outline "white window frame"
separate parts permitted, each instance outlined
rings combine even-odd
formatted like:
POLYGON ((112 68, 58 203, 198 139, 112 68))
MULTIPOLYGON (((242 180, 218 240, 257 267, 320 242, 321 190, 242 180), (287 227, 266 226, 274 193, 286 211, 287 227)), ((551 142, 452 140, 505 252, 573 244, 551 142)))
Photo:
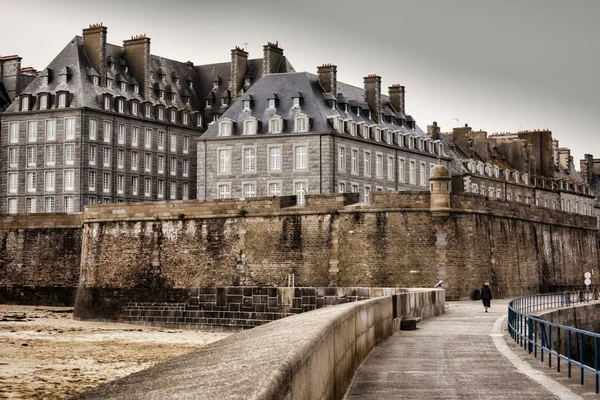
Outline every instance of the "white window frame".
POLYGON ((372 160, 371 155, 371 151, 367 150, 363 150, 363 176, 368 177, 372 176, 371 175, 372 160))
POLYGON ((111 121, 104 121, 103 124, 103 141, 106 143, 110 143, 112 139, 112 125, 111 121))
POLYGON ((243 173, 257 173, 257 146, 243 146, 242 149, 243 173))
POLYGON ((300 133, 309 132, 310 130, 310 124, 309 117, 305 115, 299 115, 301 116, 296 116, 294 119, 294 132, 300 133))
POLYGON ((139 127, 137 126, 132 126, 131 129, 131 146, 137 148, 139 145, 139 127))
POLYGON ((126 142, 126 131, 125 124, 118 124, 117 143, 120 144, 124 145, 126 142))
POLYGON ((44 211, 47 213, 54 213, 56 209, 55 206, 55 198, 53 197, 44 197, 44 211))
POLYGON ((8 172, 7 177, 7 193, 12 194, 16 194, 18 193, 19 181, 19 176, 18 172, 8 172))
POLYGON ((217 191, 216 195, 218 199, 227 199, 231 198, 231 182, 218 182, 217 187, 217 191))
POLYGON ((66 143, 68 144, 64 144, 64 165, 74 165, 75 163, 75 154, 76 152, 74 143, 66 143))
POLYGON ((183 154, 188 154, 189 152, 189 139, 190 137, 186 135, 185 134, 182 138, 182 150, 183 154))
POLYGON ((26 149, 26 166, 29 168, 36 167, 37 165, 37 146, 27 146, 26 149))
POLYGON ((18 198, 8 198, 7 201, 7 208, 8 214, 17 214, 18 212, 18 198))
POLYGON ((55 192, 56 186, 56 175, 55 171, 44 171, 44 192, 55 192))
POLYGON ((110 172, 103 172, 102 176, 103 180, 102 185, 102 192, 105 193, 110 193, 111 191, 111 179, 112 177, 110 172))
POLYGON ((283 127, 283 118, 279 116, 274 116, 268 119, 268 129, 269 133, 274 134, 282 133, 283 127))
POLYGON ((88 190, 94 192, 96 191, 97 179, 97 171, 89 171, 88 176, 88 190))
POLYGON ((45 166, 55 166, 56 164, 56 145, 46 145, 44 150, 45 166))
POLYGON ((382 179, 383 177, 383 162, 384 164, 383 154, 379 152, 376 152, 376 177, 382 179))
POLYGON ((182 162, 182 176, 184 177, 188 177, 189 175, 189 170, 190 160, 188 159, 183 159, 182 162))
POLYGON ((37 212, 37 201, 36 197, 27 197, 26 200, 25 205, 26 203, 25 212, 29 214, 33 214, 37 212))
POLYGON ((297 143, 299 144, 294 144, 293 149, 293 159, 294 171, 308 171, 309 167, 309 156, 308 147, 309 149, 308 143, 297 143), (303 148, 305 154, 299 154, 303 148))
POLYGON ((257 186, 256 181, 246 181, 242 182, 242 197, 245 198, 250 198, 257 197, 257 186))
POLYGON ((18 168, 19 160, 19 148, 17 147, 12 147, 8 148, 8 167, 11 168, 18 168))
POLYGON ((304 179, 300 179, 302 180, 293 180, 293 194, 297 196, 297 200, 296 204, 299 205, 305 205, 306 203, 306 197, 309 193, 309 191, 308 180, 304 179), (301 185, 302 187, 299 186, 301 185))
POLYGON ((282 196, 283 192, 283 182, 280 180, 271 180, 267 181, 267 190, 268 196, 282 196))
POLYGON ((230 120, 226 119, 219 122, 219 126, 218 133, 219 136, 231 136, 233 131, 233 122, 230 120))
POLYGON ((387 179, 393 181, 394 179, 394 173, 395 169, 394 162, 394 156, 392 155, 387 155, 387 179))
POLYGON ((74 118, 65 118, 64 122, 65 140, 74 140, 76 135, 76 119, 74 118))
POLYGON ((55 141, 56 139, 56 120, 54 119, 49 119, 45 121, 46 132, 45 133, 47 143, 49 141, 55 141))
POLYGON ((412 159, 409 159, 409 183, 413 185, 415 185, 417 184, 416 179, 417 175, 416 170, 417 165, 416 164, 416 160, 412 159))
POLYGON ((406 161, 404 157, 398 157, 397 170, 398 168, 398 182, 404 183, 406 178, 405 173, 406 175, 406 161))
POLYGON ((28 129, 27 134, 27 142, 32 143, 38 142, 37 141, 37 125, 38 127, 37 121, 27 121, 27 125, 28 129))
POLYGON ((420 167, 420 182, 419 182, 421 186, 426 186, 427 184, 427 172, 426 163, 422 161, 421 161, 419 165, 420 167))
POLYGON ((351 174, 354 175, 358 175, 360 170, 360 153, 358 148, 352 147, 351 150, 351 174))
POLYGON ((139 176, 132 176, 131 179, 132 185, 131 183, 132 189, 132 194, 133 196, 137 196, 139 192, 139 176))
POLYGON ((37 190, 37 172, 33 171, 30 171, 26 173, 26 192, 29 193, 35 193, 37 190))
POLYGON ((88 148, 88 164, 91 165, 96 165, 97 151, 97 146, 93 144, 90 144, 88 148))
POLYGON ((243 135, 253 135, 257 134, 258 130, 258 121, 254 118, 247 118, 242 121, 243 127, 243 135))
POLYGON ((139 165, 139 152, 135 151, 132 151, 131 154, 131 170, 134 171, 138 171, 139 165))
POLYGON ((152 133, 153 133, 151 128, 147 128, 145 129, 144 148, 147 149, 151 149, 152 147, 152 133))
POLYGON ((75 170, 71 169, 66 169, 68 170, 63 170, 63 191, 65 191, 70 192, 75 190, 75 170))
POLYGON ((217 147, 217 173, 221 175, 229 175, 231 172, 231 165, 232 147, 217 147))
POLYGON ((125 149, 119 149, 121 148, 117 149, 117 168, 120 169, 124 169, 125 165, 125 157, 126 157, 125 153, 125 149))
POLYGON ((283 163, 282 154, 283 150, 281 145, 267 145, 268 167, 268 171, 280 172, 282 171, 283 163))
POLYGON ((165 183, 164 179, 157 179, 157 193, 156 195, 158 199, 163 199, 164 197, 165 183))
POLYGON ((339 145, 341 146, 338 146, 338 171, 343 172, 345 172, 346 168, 346 148, 347 147, 339 145))

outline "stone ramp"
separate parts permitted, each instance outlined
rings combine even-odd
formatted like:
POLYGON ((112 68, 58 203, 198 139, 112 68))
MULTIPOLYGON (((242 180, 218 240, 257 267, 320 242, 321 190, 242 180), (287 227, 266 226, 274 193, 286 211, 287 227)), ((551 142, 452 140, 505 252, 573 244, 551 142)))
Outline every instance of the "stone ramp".
POLYGON ((493 301, 490 312, 485 313, 481 302, 451 302, 445 314, 419 323, 417 330, 397 332, 377 346, 360 366, 346 395, 345 400, 386 399, 554 399, 561 398, 520 372, 496 347, 492 335, 495 321, 507 313, 507 300, 493 301))

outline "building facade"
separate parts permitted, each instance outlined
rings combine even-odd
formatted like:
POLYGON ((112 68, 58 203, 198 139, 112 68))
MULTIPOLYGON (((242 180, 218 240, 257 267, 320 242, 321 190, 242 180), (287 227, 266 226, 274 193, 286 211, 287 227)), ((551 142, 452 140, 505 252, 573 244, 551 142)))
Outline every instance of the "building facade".
POLYGON ((372 74, 364 78, 364 89, 337 82, 337 66, 328 64, 319 67, 317 75, 304 72, 264 75, 217 120, 210 124, 198 145, 198 198, 202 200, 244 197, 296 195, 299 203, 303 203, 305 194, 344 192, 358 192, 362 201, 370 201, 371 193, 377 191, 398 191, 412 189, 427 189, 429 170, 440 157, 445 163, 449 160, 443 155, 440 141, 431 140, 405 112, 404 87, 397 85, 390 87, 388 96, 381 94, 381 77, 372 74))

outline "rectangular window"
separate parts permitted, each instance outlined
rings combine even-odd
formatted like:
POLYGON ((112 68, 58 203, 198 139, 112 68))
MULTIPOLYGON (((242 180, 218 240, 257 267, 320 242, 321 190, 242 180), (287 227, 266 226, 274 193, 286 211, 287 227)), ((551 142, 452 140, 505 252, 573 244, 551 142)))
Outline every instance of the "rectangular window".
POLYGON ((29 214, 36 213, 36 198, 34 197, 32 198, 26 198, 26 213, 31 213, 29 214))
MULTIPOLYGON (((189 115, 185 112, 182 114, 183 124, 188 125, 189 123, 189 115)), ((186 102, 186 104, 190 104, 188 103, 186 102)))
POLYGON ((164 148, 165 132, 163 131, 158 131, 157 138, 157 145, 159 150, 163 150, 164 148))
POLYGON ((124 101, 121 99, 120 98, 117 102, 118 108, 118 112, 120 113, 124 113, 124 101))
POLYGON ((26 159, 27 167, 35 167, 37 163, 37 147, 33 146, 29 146, 26 150, 26 159))
MULTIPOLYGON (((40 104, 39 109, 42 110, 43 110, 47 109, 48 103, 48 95, 44 94, 42 95, 40 95, 39 101, 40 99, 40 104)), ((47 79, 47 78, 48 77, 44 78, 47 79)), ((44 79, 43 77, 42 79, 44 79)))
POLYGON ((218 186, 218 194, 220 199, 226 199, 231 198, 231 194, 230 185, 226 184, 222 184, 218 186))
POLYGON ((75 159, 75 144, 65 144, 64 147, 64 161, 65 165, 74 165, 75 159))
POLYGON ((398 161, 398 181, 400 182, 404 182, 405 180, 405 161, 403 158, 399 158, 398 161))
POLYGON ((64 210, 66 213, 70 213, 74 212, 74 200, 73 196, 65 196, 64 199, 64 210))
POLYGON ((339 171, 345 171, 346 165, 346 161, 345 148, 343 147, 339 147, 338 150, 338 167, 339 171))
POLYGON ((364 201, 368 203, 370 203, 371 188, 369 186, 365 186, 364 189, 364 201))
POLYGON ((137 171, 138 169, 138 152, 131 151, 131 170, 133 171, 137 171))
POLYGON ((131 143, 133 147, 138 147, 139 139, 139 128, 134 126, 134 127, 131 128, 131 143))
POLYGON ((28 142, 36 142, 37 140, 37 121, 29 121, 28 124, 28 142))
POLYGON ((18 193, 18 173, 16 172, 12 172, 8 173, 8 193, 9 193, 13 194, 18 193))
POLYGON ((37 173, 35 172, 27 172, 27 192, 32 193, 36 192, 37 188, 37 173))
POLYGON ((177 199, 177 183, 176 181, 172 181, 171 183, 170 181, 170 199, 173 200, 177 199))
POLYGON ((89 145, 89 165, 96 165, 97 149, 96 145, 89 145))
POLYGON ((47 213, 51 213, 55 212, 55 201, 54 197, 45 197, 44 200, 45 212, 47 213))
POLYGON ((307 169, 308 167, 307 150, 307 146, 301 145, 295 147, 295 169, 307 169))
POLYGON ((188 200, 189 198, 189 183, 187 182, 183 182, 182 187, 182 199, 184 200, 188 200))
POLYGON ((55 189, 55 172, 53 171, 45 171, 44 176, 44 188, 46 192, 53 192, 55 189))
POLYGON ((134 101, 134 102, 131 103, 131 109, 132 115, 137 116, 138 112, 138 103, 134 101))
POLYGON ((72 191, 76 188, 74 188, 75 175, 74 170, 65 170, 63 176, 63 190, 66 191, 72 191))
POLYGON ((105 120, 104 125, 103 138, 104 142, 109 143, 111 142, 112 129, 112 125, 111 122, 105 120))
POLYGON ((270 147, 269 150, 269 170, 274 171, 281 171, 282 167, 281 152, 281 148, 279 147, 270 147))
POLYGON ((256 197, 256 185, 251 183, 247 183, 243 185, 243 193, 245 198, 246 198, 256 197))
POLYGON ((165 162, 165 156, 163 155, 158 155, 157 160, 157 172, 160 174, 164 174, 165 162))
POLYGON ((339 183, 339 193, 345 193, 346 189, 346 187, 345 183, 339 183))
POLYGON ((368 152, 364 152, 364 175, 366 176, 370 176, 371 174, 371 154, 368 152))
POLYGON ((110 193, 111 191, 111 174, 106 172, 104 172, 103 175, 103 192, 106 193, 110 193))
POLYGON ((117 138, 118 144, 125 144, 126 140, 125 139, 125 125, 123 124, 119 124, 118 127, 118 136, 117 138))
POLYGON ((8 151, 8 160, 9 168, 17 168, 18 166, 18 148, 9 148, 8 151))
POLYGON ((111 163, 111 149, 108 147, 104 147, 103 150, 103 166, 106 167, 110 167, 111 163))
POLYGON ((18 199, 14 198, 9 198, 8 201, 8 213, 11 214, 17 214, 18 210, 18 199))
POLYGON ((65 121, 65 140, 74 140, 75 138, 75 118, 66 118, 65 121))
POLYGON ((21 110, 24 111, 28 111, 29 109, 29 98, 28 96, 24 96, 22 99, 22 106, 21 110))
POLYGON ((162 179, 158 179, 157 182, 157 198, 162 199, 164 196, 164 180, 162 179))
POLYGON ((132 195, 137 196, 138 194, 139 177, 137 176, 132 176, 132 195))
POLYGON ((183 146, 182 150, 184 154, 188 154, 189 150, 189 136, 183 136, 183 141, 182 148, 183 146))
POLYGON ((164 109, 162 107, 158 107, 158 118, 159 120, 163 120, 164 118, 164 109))
POLYGON ((97 198, 94 196, 89 196, 88 199, 88 205, 93 205, 98 204, 97 202, 97 198))
POLYGON ((219 149, 218 152, 218 173, 230 173, 231 171, 231 149, 219 149))
POLYGON ((97 121, 93 119, 90 119, 89 122, 89 139, 92 140, 96 140, 97 138, 97 121))
POLYGON ((294 193, 297 197, 297 204, 300 205, 304 205, 305 203, 305 195, 308 194, 306 182, 295 182, 294 185, 294 193))
POLYGON ((56 121, 54 120, 47 120, 46 123, 46 141, 52 141, 56 140, 56 121))
POLYGON ((254 148, 245 148, 243 151, 243 160, 244 172, 255 172, 256 170, 256 149, 254 148))
POLYGON ((145 157, 144 164, 145 172, 151 172, 152 164, 152 157, 151 153, 145 153, 145 157))
POLYGON ((188 177, 189 175, 189 161, 188 159, 184 159, 182 165, 182 170, 183 168, 182 174, 184 177, 188 177))
POLYGON ((409 165, 409 183, 412 184, 416 184, 416 163, 414 160, 410 160, 409 165))
POLYGON ((170 162, 170 175, 175 176, 177 175, 177 158, 175 157, 171 157, 170 162))
POLYGON ((170 151, 174 153, 177 152, 177 135, 175 134, 171 134, 170 139, 170 151))
POLYGON ((394 157, 392 156, 388 156, 387 159, 387 179, 389 180, 393 180, 394 178, 394 157))
POLYGON ((117 166, 119 169, 123 169, 125 165, 125 149, 118 149, 117 152, 117 166))
POLYGON ((9 125, 9 143, 18 143, 19 133, 19 122, 10 122, 9 125))
POLYGON ((148 103, 145 107, 145 116, 146 118, 150 118, 151 116, 151 107, 148 103))
POLYGON ((351 188, 352 193, 357 193, 359 192, 359 188, 358 184, 353 184, 352 183, 351 188))
POLYGON ((281 196, 281 184, 279 183, 274 183, 276 182, 272 183, 269 183, 269 196, 281 196))
POLYGON ((118 174, 117 177, 117 194, 124 194, 124 182, 125 178, 124 175, 120 174, 118 174))
MULTIPOLYGON (((104 98, 104 109, 106 110, 110 110, 111 106, 111 101, 110 97, 106 96, 104 98)), ((112 86, 111 82, 113 82, 109 79, 107 79, 107 86, 110 88, 112 86)))
POLYGON ((358 174, 358 150, 356 149, 352 149, 352 161, 351 159, 352 165, 351 164, 352 169, 352 173, 354 174, 358 174))
POLYGON ((145 132, 145 142, 144 144, 146 149, 150 149, 152 146, 152 130, 147 128, 145 132))
POLYGON ((53 145, 48 145, 47 147, 46 145, 45 158, 45 162, 46 166, 54 166, 56 161, 56 147, 53 145))
POLYGON ((427 178, 426 163, 422 162, 420 164, 420 185, 422 186, 426 186, 427 182, 427 178))
POLYGON ((383 155, 381 154, 376 154, 376 175, 378 178, 382 178, 383 176, 383 155))
POLYGON ((96 189, 96 171, 89 171, 88 178, 88 189, 91 191, 95 191, 96 189))

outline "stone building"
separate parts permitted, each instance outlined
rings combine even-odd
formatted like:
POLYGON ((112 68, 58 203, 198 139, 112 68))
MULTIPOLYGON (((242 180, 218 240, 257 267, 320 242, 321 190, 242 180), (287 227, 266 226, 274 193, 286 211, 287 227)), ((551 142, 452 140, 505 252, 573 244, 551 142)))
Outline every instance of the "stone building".
POLYGON ((21 63, 22 58, 17 55, 11 55, 7 56, 0 56, 0 112, 5 110, 15 98, 17 96, 31 83, 37 74, 36 70, 30 67, 22 68, 21 63))
POLYGON ((362 201, 370 201, 370 193, 377 191, 400 191, 410 189, 427 189, 429 171, 440 156, 445 163, 450 160, 443 155, 440 141, 432 139, 418 127, 414 119, 405 113, 405 91, 403 86, 391 85, 387 96, 381 93, 381 78, 373 74, 364 78, 364 88, 359 88, 337 81, 337 66, 329 64, 319 66, 317 75, 305 72, 276 74, 265 74, 218 119, 209 125, 198 146, 198 198, 202 200, 223 198, 296 195, 299 203, 303 203, 305 194, 344 192, 358 192, 362 201))
POLYGON ((580 160, 580 172, 583 179, 590 187, 591 193, 595 196, 594 207, 594 214, 597 218, 598 224, 598 228, 600 228, 600 159, 595 158, 590 154, 585 154, 583 160, 580 160))
POLYGON ((83 35, 74 37, 46 68, 15 99, 2 116, 0 146, 6 151, 0 159, 0 213, 79 212, 87 204, 196 198, 196 139, 202 134, 208 122, 219 117, 234 99, 265 73, 292 70, 281 49, 271 43, 264 48, 265 60, 247 60, 248 53, 238 48, 232 50, 232 62, 196 66, 191 62, 180 62, 150 54, 150 38, 140 35, 124 41, 122 47, 107 43, 107 28, 99 24, 83 30, 83 35))
POLYGON ((499 199, 518 202, 585 215, 593 215, 594 196, 590 189, 590 183, 586 182, 575 168, 568 148, 558 148, 558 141, 552 138, 551 132, 547 130, 523 131, 516 133, 508 133, 489 135, 484 131, 475 131, 467 125, 460 128, 454 128, 452 133, 442 133, 435 122, 427 128, 431 138, 441 140, 445 146, 445 150, 452 159, 453 191, 459 193, 475 193, 494 199, 499 199))

